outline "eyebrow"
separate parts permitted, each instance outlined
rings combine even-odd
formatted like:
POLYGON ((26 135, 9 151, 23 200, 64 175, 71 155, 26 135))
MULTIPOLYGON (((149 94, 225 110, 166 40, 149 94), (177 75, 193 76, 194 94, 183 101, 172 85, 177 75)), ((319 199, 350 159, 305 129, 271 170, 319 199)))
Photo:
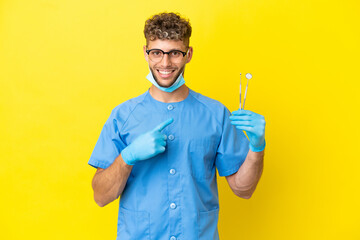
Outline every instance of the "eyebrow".
MULTIPOLYGON (((156 49, 161 50, 165 52, 168 52, 176 50, 178 51, 182 51, 184 50, 174 48, 169 50, 170 51, 166 51, 162 49, 158 48, 149 48, 149 50, 156 49)), ((186 50, 185 49, 185 51, 186 51, 186 50)))

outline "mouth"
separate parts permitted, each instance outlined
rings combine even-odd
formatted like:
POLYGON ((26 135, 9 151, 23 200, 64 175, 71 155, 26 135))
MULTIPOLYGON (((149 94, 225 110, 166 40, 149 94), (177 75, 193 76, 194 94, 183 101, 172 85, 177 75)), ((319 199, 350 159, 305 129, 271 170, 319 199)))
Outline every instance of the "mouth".
POLYGON ((175 71, 176 70, 172 70, 166 69, 168 70, 163 70, 157 69, 158 74, 159 72, 160 77, 164 79, 171 78, 175 71))

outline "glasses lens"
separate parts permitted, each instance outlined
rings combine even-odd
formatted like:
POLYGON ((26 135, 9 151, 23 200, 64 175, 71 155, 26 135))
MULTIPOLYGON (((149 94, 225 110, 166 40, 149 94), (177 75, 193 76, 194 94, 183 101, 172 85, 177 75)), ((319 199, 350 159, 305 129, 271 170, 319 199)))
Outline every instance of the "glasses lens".
POLYGON ((170 58, 172 62, 176 63, 181 62, 181 61, 183 57, 183 56, 182 52, 177 50, 174 50, 170 52, 169 55, 170 58))
POLYGON ((149 52, 149 56, 150 60, 154 61, 156 62, 161 61, 162 57, 163 59, 163 55, 162 51, 158 50, 152 50, 149 52))

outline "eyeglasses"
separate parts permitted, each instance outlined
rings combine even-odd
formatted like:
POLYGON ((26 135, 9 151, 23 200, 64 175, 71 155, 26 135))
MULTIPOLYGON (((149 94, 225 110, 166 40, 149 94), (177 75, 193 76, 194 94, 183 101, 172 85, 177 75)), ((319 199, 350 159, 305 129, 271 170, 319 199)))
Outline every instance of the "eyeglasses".
POLYGON ((164 50, 158 49, 149 49, 151 50, 146 50, 146 52, 148 55, 151 61, 156 62, 160 62, 165 54, 168 54, 169 57, 171 62, 175 63, 179 63, 187 53, 179 50, 174 50, 167 52, 162 51, 164 50))

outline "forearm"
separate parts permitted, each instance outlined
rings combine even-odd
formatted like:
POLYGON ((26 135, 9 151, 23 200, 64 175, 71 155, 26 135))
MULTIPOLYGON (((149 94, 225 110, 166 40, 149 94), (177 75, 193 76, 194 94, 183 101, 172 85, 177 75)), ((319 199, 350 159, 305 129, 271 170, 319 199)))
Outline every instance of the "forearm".
POLYGON ((119 197, 122 193, 125 186, 128 178, 132 169, 132 166, 125 163, 120 154, 111 165, 106 169, 101 169, 97 171, 94 177, 92 182, 92 186, 94 191, 94 197, 95 201, 98 205, 102 207, 113 201, 119 197))
POLYGON ((254 152, 249 150, 248 154, 244 162, 239 169, 235 175, 234 179, 235 183, 234 182, 235 187, 233 190, 236 195, 243 198, 250 198, 253 193, 254 192, 262 174, 263 168, 264 151, 260 152, 254 152))

